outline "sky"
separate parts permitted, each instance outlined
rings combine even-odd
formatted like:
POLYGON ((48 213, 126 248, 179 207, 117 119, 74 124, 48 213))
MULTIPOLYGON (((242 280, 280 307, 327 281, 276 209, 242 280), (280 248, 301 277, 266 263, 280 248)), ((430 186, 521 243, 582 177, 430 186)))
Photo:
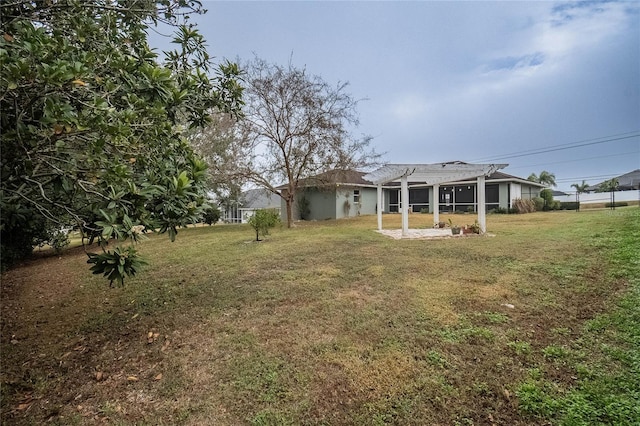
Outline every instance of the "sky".
POLYGON ((292 64, 331 83, 348 82, 347 90, 358 102, 360 124, 353 134, 373 136, 372 147, 385 154, 383 160, 389 163, 433 163, 456 160, 481 163, 509 163, 504 172, 524 178, 544 170, 555 174, 558 190, 571 191, 570 185, 586 180, 590 185, 640 168, 640 2, 454 1, 414 1, 410 2, 374 1, 221 2, 204 0, 207 14, 194 18, 216 60, 247 61, 257 57, 281 65, 292 64))

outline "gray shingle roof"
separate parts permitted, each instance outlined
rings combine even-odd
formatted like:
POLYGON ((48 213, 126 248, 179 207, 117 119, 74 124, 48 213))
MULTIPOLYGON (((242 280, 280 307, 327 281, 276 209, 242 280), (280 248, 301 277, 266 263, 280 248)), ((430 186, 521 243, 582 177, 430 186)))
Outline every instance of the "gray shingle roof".
MULTIPOLYGON (((617 178, 619 186, 619 190, 625 190, 640 189, 640 169, 637 169, 619 176, 617 178)), ((588 187, 586 191, 594 191, 598 190, 600 183, 601 185, 604 181, 597 184, 588 187)))

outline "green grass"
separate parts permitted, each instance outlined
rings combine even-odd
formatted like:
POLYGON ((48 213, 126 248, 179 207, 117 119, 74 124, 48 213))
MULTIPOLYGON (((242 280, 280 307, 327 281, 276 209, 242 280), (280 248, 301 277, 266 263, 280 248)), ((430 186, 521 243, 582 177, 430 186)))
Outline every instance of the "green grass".
MULTIPOLYGON (((262 242, 256 244, 252 228, 241 225, 202 227, 181 230, 174 244, 164 236, 153 236, 138 247, 150 264, 123 288, 110 289, 104 281, 88 272, 85 254, 71 250, 66 255, 42 258, 2 275, 2 421, 14 424, 58 423, 275 425, 370 424, 635 424, 640 417, 639 340, 640 215, 635 207, 615 211, 554 212, 525 215, 489 215, 488 229, 495 236, 432 240, 392 240, 375 233, 375 217, 298 224, 295 229, 276 229, 262 242), (99 382, 95 377, 97 370, 105 375, 99 382)), ((431 226, 432 215, 410 215, 410 227, 431 226)), ((400 228, 399 215, 384 215, 385 228, 400 228)))
POLYGON ((560 346, 548 346, 542 350, 545 358, 555 361, 566 359, 569 368, 574 370, 579 379, 573 386, 563 386, 544 376, 528 380, 519 387, 518 393, 523 411, 536 417, 552 419, 556 424, 568 425, 617 424, 633 425, 640 423, 640 230, 637 213, 632 216, 624 233, 598 234, 592 244, 604 252, 603 263, 610 278, 627 280, 629 285, 628 291, 618 299, 608 312, 600 313, 584 323, 581 334, 573 343, 571 352, 560 346), (578 356, 571 356, 574 351, 578 356))

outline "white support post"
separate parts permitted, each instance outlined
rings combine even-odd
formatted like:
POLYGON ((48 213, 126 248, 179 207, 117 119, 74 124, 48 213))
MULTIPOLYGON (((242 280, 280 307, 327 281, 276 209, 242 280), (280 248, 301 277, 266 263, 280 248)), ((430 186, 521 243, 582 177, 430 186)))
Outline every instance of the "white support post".
POLYGON ((408 180, 406 175, 401 178, 401 195, 402 217, 402 236, 408 236, 408 223, 409 199, 408 180))
POLYGON ((382 229, 382 213, 383 207, 382 184, 378 184, 377 187, 377 220, 378 230, 381 231, 382 229))
POLYGON ((433 208, 434 224, 440 223, 439 222, 439 191, 440 185, 438 184, 434 184, 433 187, 433 203, 432 201, 433 208))
POLYGON ((480 230, 483 235, 486 231, 486 199, 485 176, 483 175, 477 177, 477 189, 478 201, 477 199, 478 207, 478 221, 480 226, 480 230))

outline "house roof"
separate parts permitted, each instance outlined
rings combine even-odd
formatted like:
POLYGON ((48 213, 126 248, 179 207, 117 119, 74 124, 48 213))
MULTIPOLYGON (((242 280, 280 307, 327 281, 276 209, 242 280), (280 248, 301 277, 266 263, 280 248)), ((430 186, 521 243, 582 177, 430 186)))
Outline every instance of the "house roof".
MULTIPOLYGON (((547 185, 542 184, 512 175, 503 172, 497 171, 487 177, 486 181, 513 181, 543 188, 547 185)), ((467 181, 471 181, 475 179, 467 179, 467 181)))
MULTIPOLYGON (((365 172, 354 170, 331 170, 323 173, 303 179, 299 182, 299 187, 312 187, 334 185, 342 185, 347 186, 351 185, 356 186, 374 186, 371 181, 364 179, 365 172)), ((287 185, 283 184, 275 188, 279 190, 287 189, 287 185)))
POLYGON ((265 189, 258 188, 245 191, 242 194, 242 199, 241 208, 253 209, 272 208, 280 208, 280 197, 272 192, 265 189))
MULTIPOLYGON (((640 169, 637 169, 614 178, 618 180, 618 186, 619 190, 623 190, 640 189, 640 169)), ((599 187, 604 181, 597 184, 587 187, 586 191, 598 191, 599 187)))

